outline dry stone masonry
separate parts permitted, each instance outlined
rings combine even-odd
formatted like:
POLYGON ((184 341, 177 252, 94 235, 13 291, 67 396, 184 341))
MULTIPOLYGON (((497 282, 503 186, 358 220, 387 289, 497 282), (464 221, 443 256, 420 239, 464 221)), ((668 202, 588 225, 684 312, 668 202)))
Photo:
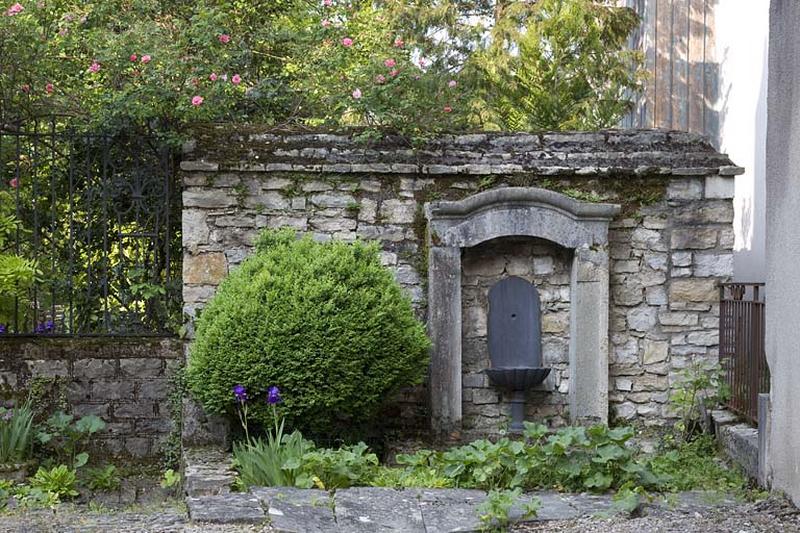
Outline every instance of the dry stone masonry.
POLYGON ((530 391, 527 416, 555 425, 609 416, 656 425, 670 415, 666 400, 679 371, 700 358, 716 359, 718 347, 719 285, 733 275, 733 177, 742 171, 699 136, 677 132, 639 130, 546 134, 471 134, 442 136, 417 148, 394 136, 364 144, 354 133, 286 133, 219 125, 195 132, 183 162, 184 311, 192 320, 212 296, 221 279, 250 253, 255 236, 264 228, 290 227, 319 239, 377 240, 382 246, 382 259, 411 297, 421 317, 429 319, 435 346, 429 398, 417 391, 404 391, 402 416, 417 423, 431 413, 440 431, 470 434, 498 433, 506 424, 509 404, 482 372, 489 364, 485 335, 488 286, 505 276, 517 275, 535 283, 541 294, 544 360, 555 369, 540 390, 530 391), (485 242, 472 242, 470 234, 449 245, 435 229, 437 206, 474 204, 472 231, 484 232, 485 225, 505 224, 509 227, 485 242), (437 316, 459 315, 459 336, 444 343, 436 329, 437 316), (491 201, 506 206, 489 217, 479 204, 488 192, 508 188, 491 201), (536 206, 522 222, 505 216, 520 205, 519 193, 536 206), (450 273, 437 271, 440 256, 451 256, 460 268, 450 273), (532 221, 546 210, 565 225, 532 221), (576 370, 575 360, 595 365, 594 374, 576 370), (582 226, 567 222, 580 219, 570 209, 584 214, 582 226))
POLYGON ((163 448, 174 427, 170 396, 175 387, 173 379, 183 358, 183 342, 173 338, 114 338, 108 337, 86 338, 46 337, 5 338, 0 345, 0 397, 13 397, 18 391, 33 391, 34 401, 70 412, 75 416, 98 415, 108 426, 91 443, 95 451, 103 455, 120 456, 136 460, 155 461, 163 459, 163 448))

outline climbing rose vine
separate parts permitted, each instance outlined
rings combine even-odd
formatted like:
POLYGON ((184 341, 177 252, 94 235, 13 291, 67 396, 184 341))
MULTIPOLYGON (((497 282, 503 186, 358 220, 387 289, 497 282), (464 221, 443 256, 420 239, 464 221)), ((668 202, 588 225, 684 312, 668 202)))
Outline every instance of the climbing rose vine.
POLYGON ((630 106, 627 98, 637 90, 636 55, 625 50, 627 37, 638 21, 630 12, 589 0, 545 0, 510 4, 502 9, 447 0, 432 5, 411 0, 255 0, 247 3, 224 0, 102 0, 27 0, 0 7, 0 124, 57 114, 62 120, 106 130, 134 126, 177 132, 191 123, 214 121, 245 121, 279 125, 391 127, 412 134, 469 128, 560 128, 578 125, 588 128, 613 125, 630 106), (553 54, 576 49, 572 61, 559 61, 553 54))

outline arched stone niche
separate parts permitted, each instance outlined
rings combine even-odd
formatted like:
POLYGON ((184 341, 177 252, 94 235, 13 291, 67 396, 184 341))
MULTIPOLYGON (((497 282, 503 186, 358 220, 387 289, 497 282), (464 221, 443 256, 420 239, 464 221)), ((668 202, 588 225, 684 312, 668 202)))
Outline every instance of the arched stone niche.
POLYGON ((428 227, 429 264, 428 271, 428 328, 433 344, 430 381, 432 425, 437 434, 450 434, 460 432, 462 416, 462 341, 461 251, 490 240, 505 237, 534 237, 548 240, 574 251, 570 283, 569 402, 570 418, 573 423, 606 423, 608 411, 608 223, 621 210, 619 205, 582 202, 549 190, 523 187, 508 187, 479 193, 459 201, 442 201, 425 204, 428 227))

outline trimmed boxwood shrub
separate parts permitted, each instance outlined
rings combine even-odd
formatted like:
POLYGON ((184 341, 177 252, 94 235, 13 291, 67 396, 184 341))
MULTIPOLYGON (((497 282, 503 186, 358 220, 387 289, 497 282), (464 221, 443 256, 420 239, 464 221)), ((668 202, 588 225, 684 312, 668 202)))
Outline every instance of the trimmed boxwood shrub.
POLYGON ((197 330, 187 369, 187 381, 192 392, 208 412, 223 414, 233 412, 233 386, 243 384, 249 391, 251 415, 264 423, 273 416, 257 393, 277 384, 284 400, 280 406, 289 426, 318 435, 342 426, 367 422, 376 415, 384 400, 402 386, 419 383, 427 370, 429 342, 422 324, 415 317, 409 300, 388 269, 380 265, 378 244, 332 242, 318 243, 307 236, 298 240, 292 231, 265 231, 256 242, 256 252, 226 278, 197 321, 197 330))

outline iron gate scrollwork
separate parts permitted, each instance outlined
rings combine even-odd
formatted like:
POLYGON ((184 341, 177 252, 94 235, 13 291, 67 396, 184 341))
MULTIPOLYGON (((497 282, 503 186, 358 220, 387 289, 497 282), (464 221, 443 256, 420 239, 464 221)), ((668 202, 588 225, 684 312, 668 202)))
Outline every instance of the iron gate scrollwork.
POLYGON ((20 295, 0 299, 0 322, 8 335, 160 335, 174 333, 181 323, 181 290, 180 187, 175 173, 176 152, 169 142, 157 136, 120 135, 88 135, 59 130, 54 123, 43 126, 35 125, 27 131, 0 129, 0 197, 12 204, 17 229, 1 251, 35 261, 39 272, 36 281, 20 295))

